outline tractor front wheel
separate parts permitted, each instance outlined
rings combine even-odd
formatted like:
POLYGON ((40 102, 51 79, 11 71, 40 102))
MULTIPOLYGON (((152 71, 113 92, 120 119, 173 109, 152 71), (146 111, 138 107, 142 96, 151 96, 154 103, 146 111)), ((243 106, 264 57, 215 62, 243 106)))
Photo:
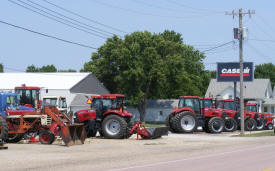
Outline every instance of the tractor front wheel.
POLYGON ((39 138, 40 143, 43 144, 52 144, 55 139, 55 135, 48 130, 42 130, 44 131, 40 131, 39 138))
POLYGON ((222 118, 216 117, 214 117, 210 119, 208 123, 208 128, 210 133, 221 133, 223 131, 224 127, 224 122, 222 118))
POLYGON ((238 126, 237 125, 237 121, 236 123, 235 119, 231 118, 226 118, 225 121, 224 131, 227 132, 232 132, 236 131, 236 130, 238 126))
POLYGON ((116 139, 120 139, 125 138, 125 134, 127 133, 127 123, 125 119, 117 115, 109 115, 103 120, 102 127, 103 134, 105 138, 116 139))
POLYGON ((257 124, 255 120, 251 118, 247 118, 245 121, 244 126, 245 126, 245 130, 248 131, 252 131, 256 129, 257 124))
POLYGON ((1 117, 0 118, 0 139, 5 141, 8 137, 8 125, 5 119, 1 117))
POLYGON ((6 138, 6 142, 11 143, 17 143, 22 140, 22 139, 24 136, 24 134, 9 134, 7 140, 6 138))
POLYGON ((265 122, 264 124, 264 119, 258 118, 260 119, 256 121, 256 130, 263 130, 264 128, 265 122))
POLYGON ((266 127, 267 130, 272 130, 273 128, 273 124, 271 123, 269 123, 266 127))
POLYGON ((176 114, 172 120, 172 128, 174 128, 176 132, 183 133, 194 133, 192 132, 196 131, 198 122, 195 116, 192 112, 186 111, 184 111, 184 112, 176 114))

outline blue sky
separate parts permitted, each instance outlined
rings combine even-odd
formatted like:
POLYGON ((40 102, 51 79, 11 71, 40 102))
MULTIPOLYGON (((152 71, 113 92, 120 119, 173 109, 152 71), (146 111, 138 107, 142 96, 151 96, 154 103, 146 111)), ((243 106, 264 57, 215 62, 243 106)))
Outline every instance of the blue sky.
MULTIPOLYGON (((42 0, 2 0, 0 4, 0 20, 23 27, 71 41, 77 42, 97 48, 104 44, 105 40, 106 34, 113 33, 123 36, 124 35, 136 31, 162 32, 166 29, 173 30, 182 34, 184 42, 191 45, 202 51, 206 50, 219 45, 233 40, 233 27, 238 27, 238 16, 233 20, 232 16, 223 14, 227 11, 237 10, 242 7, 246 12, 249 8, 257 13, 250 18, 246 15, 244 18, 244 26, 248 28, 248 39, 244 41, 244 60, 253 62, 256 64, 266 63, 270 62, 274 63, 275 43, 275 25, 274 21, 275 15, 275 0, 258 1, 254 0, 232 0, 228 1, 222 0, 155 0, 148 1, 144 0, 80 0, 76 1, 68 0, 46 0, 98 23, 94 23, 61 10, 49 4, 42 0), (101 32, 99 37, 93 34, 100 34, 90 30, 85 32, 67 26, 33 12, 19 6, 11 2, 14 2, 26 6, 27 3, 38 8, 34 3, 38 4, 75 20, 84 24, 81 29, 89 28, 101 32), (111 28, 115 28, 125 32, 118 31, 111 28), (107 24, 109 27, 102 26, 107 24)), ((53 64, 59 69, 73 69, 80 70, 85 62, 89 61, 91 57, 91 53, 96 50, 69 44, 20 30, 0 23, 0 63, 4 64, 5 72, 13 72, 24 71, 28 65, 33 64, 40 67, 44 65, 53 64)), ((235 44, 232 43, 208 52, 204 61, 206 68, 212 70, 216 69, 215 62, 238 61, 239 57, 238 45, 237 40, 235 44)))

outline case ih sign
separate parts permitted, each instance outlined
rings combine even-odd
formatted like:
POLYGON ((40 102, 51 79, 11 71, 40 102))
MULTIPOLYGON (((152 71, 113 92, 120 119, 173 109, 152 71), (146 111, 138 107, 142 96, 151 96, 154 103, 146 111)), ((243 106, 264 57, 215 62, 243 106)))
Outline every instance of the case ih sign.
MULTIPOLYGON (((240 81, 240 63, 236 62, 232 62, 228 63, 217 63, 217 81, 222 82, 231 82, 240 81)), ((253 63, 251 62, 244 62, 243 65, 244 70, 243 75, 243 80, 246 81, 253 81, 254 76, 253 73, 253 63)))

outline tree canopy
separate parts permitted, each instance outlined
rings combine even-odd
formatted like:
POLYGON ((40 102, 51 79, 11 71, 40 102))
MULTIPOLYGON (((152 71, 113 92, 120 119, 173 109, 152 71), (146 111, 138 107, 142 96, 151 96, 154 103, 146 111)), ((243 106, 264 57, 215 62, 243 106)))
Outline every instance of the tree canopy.
POLYGON ((53 64, 51 65, 47 65, 43 66, 40 68, 33 65, 28 66, 26 70, 26 72, 77 72, 77 71, 73 69, 63 70, 57 70, 56 68, 53 64))
POLYGON ((204 55, 192 47, 183 43, 182 35, 173 31, 165 31, 162 33, 152 33, 145 31, 143 32, 135 32, 126 36, 122 39, 116 36, 107 39, 106 43, 99 48, 92 56, 91 61, 84 64, 83 72, 91 72, 96 75, 99 80, 113 93, 120 93, 125 94, 131 103, 137 106, 141 116, 141 121, 144 121, 145 117, 147 99, 178 98, 179 95, 203 95, 209 83, 210 73, 205 71, 202 61, 204 59, 204 55))
POLYGON ((275 84, 275 65, 271 63, 265 63, 267 64, 263 64, 257 65, 255 66, 254 77, 257 78, 268 78, 272 81, 271 82, 273 88, 275 84))
POLYGON ((3 64, 0 63, 0 72, 4 72, 4 69, 3 64))

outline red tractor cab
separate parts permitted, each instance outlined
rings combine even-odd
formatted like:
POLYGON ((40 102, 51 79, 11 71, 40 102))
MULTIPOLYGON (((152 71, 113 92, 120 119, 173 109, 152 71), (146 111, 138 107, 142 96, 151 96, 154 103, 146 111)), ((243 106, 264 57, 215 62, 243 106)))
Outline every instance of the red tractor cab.
POLYGON ((113 139, 128 138, 130 135, 130 131, 133 126, 133 122, 131 122, 132 114, 127 111, 125 105, 125 96, 120 94, 106 94, 104 95, 94 96, 90 99, 88 99, 87 103, 91 104, 91 108, 77 111, 74 115, 74 121, 77 123, 84 123, 86 131, 88 137, 94 137, 98 131, 101 135, 107 138, 115 138, 113 139))
POLYGON ((273 128, 272 119, 273 121, 273 116, 274 116, 273 114, 265 113, 259 113, 258 106, 256 103, 252 103, 248 102, 247 104, 246 102, 246 110, 257 113, 259 114, 259 118, 264 118, 264 123, 265 129, 272 130, 273 128))
POLYGON ((27 87, 24 83, 22 86, 16 87, 15 88, 15 93, 19 95, 19 101, 20 105, 23 105, 29 107, 38 108, 39 106, 40 100, 39 102, 40 88, 38 87, 27 87))
POLYGON ((210 108, 205 108, 204 105, 201 100, 200 97, 194 96, 180 96, 178 106, 177 108, 173 109, 166 119, 166 125, 171 129, 169 130, 173 132, 184 133, 192 133, 196 130, 198 126, 201 126, 206 132, 215 133, 219 133, 223 131, 224 127, 224 121, 222 118, 222 113, 218 112, 216 113, 210 108))

